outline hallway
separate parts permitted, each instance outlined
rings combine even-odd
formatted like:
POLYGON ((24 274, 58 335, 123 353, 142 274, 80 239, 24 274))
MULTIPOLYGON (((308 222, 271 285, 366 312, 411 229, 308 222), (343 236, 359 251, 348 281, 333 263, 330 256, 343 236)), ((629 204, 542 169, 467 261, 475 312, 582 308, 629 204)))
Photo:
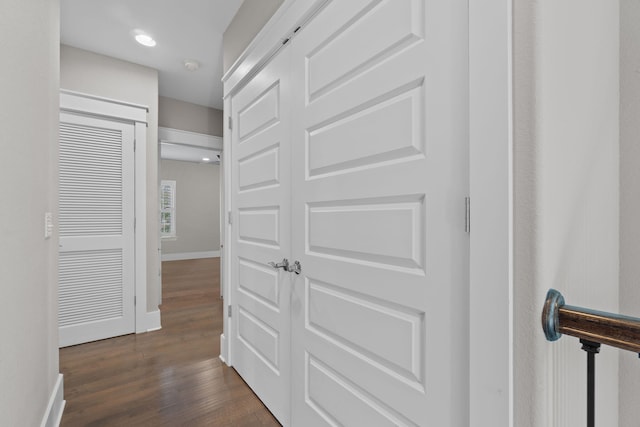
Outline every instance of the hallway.
POLYGON ((60 349, 60 367, 64 377, 66 406, 62 420, 62 427, 88 426, 280 426, 233 369, 228 368, 219 358, 219 340, 222 329, 222 301, 219 297, 219 258, 163 262, 163 277, 162 330, 138 335, 131 335, 60 349))

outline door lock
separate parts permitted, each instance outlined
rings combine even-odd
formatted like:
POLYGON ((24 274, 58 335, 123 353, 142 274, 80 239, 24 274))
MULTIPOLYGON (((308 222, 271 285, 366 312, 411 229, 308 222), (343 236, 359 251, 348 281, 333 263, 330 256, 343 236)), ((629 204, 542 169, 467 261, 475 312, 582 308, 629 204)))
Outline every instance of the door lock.
POLYGON ((301 272, 301 265, 299 261, 295 261, 293 264, 289 264, 289 263, 288 259, 284 258, 281 263, 270 262, 267 264, 276 269, 282 268, 283 270, 288 272, 292 272, 299 275, 301 272))
POLYGON ((301 273, 301 265, 299 261, 295 261, 288 269, 289 272, 293 272, 298 275, 301 273))
POLYGON ((284 258, 281 263, 270 262, 267 264, 276 269, 281 268, 286 271, 290 271, 289 268, 290 268, 289 264, 288 259, 284 258))

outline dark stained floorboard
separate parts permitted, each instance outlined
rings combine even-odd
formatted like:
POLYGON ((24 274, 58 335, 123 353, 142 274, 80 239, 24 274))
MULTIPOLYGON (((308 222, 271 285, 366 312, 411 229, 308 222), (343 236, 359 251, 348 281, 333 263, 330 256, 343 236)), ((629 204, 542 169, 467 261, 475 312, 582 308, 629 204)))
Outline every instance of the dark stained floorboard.
POLYGON ((106 426, 131 427, 144 426, 226 426, 241 427, 280 426, 234 370, 227 367, 219 359, 219 342, 222 329, 222 301, 219 297, 219 258, 163 262, 163 280, 162 329, 144 334, 124 336, 60 349, 60 364, 64 379, 65 398, 67 402, 61 425, 65 427, 106 426))

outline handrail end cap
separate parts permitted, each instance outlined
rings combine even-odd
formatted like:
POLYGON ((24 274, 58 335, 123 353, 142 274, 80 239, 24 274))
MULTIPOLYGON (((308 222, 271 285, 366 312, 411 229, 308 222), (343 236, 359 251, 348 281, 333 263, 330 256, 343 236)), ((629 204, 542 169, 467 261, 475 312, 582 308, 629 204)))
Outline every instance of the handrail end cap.
POLYGON ((559 331, 559 308, 565 305, 565 301, 564 298, 560 292, 554 289, 549 289, 546 298, 542 314, 542 326, 545 336, 548 341, 557 341, 562 335, 559 331))

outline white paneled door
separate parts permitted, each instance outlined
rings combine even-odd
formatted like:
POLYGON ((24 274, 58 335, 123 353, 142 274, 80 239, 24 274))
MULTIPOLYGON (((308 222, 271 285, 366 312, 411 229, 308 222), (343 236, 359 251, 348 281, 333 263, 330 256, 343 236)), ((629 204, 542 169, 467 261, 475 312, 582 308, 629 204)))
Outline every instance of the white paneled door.
POLYGON ((465 232, 464 203, 468 193, 467 96, 467 10, 465 1, 375 0, 332 1, 292 42, 294 98, 293 105, 293 252, 302 265, 303 274, 295 278, 293 303, 293 383, 292 424, 296 426, 468 426, 468 324, 468 236, 465 232))
POLYGON ((62 112, 60 116, 59 194, 60 236, 59 263, 59 343, 61 347, 135 332, 134 290, 134 124, 114 121, 62 112))
POLYGON ((465 203, 469 188, 468 127, 468 44, 467 1, 463 0, 353 0, 328 2, 288 43, 275 59, 232 98, 233 138, 233 182, 235 288, 233 364, 285 426, 469 426, 469 319, 468 315, 469 251, 465 203), (266 263, 284 258, 301 263, 301 274, 266 267, 266 263))
POLYGON ((234 367, 273 413, 284 425, 288 425, 290 393, 290 272, 268 266, 269 262, 280 262, 291 254, 290 231, 291 188, 290 184, 291 164, 289 97, 289 80, 288 75, 289 57, 285 49, 231 100, 232 134, 232 195, 233 217, 232 288, 234 305, 232 343, 234 350, 234 367))

